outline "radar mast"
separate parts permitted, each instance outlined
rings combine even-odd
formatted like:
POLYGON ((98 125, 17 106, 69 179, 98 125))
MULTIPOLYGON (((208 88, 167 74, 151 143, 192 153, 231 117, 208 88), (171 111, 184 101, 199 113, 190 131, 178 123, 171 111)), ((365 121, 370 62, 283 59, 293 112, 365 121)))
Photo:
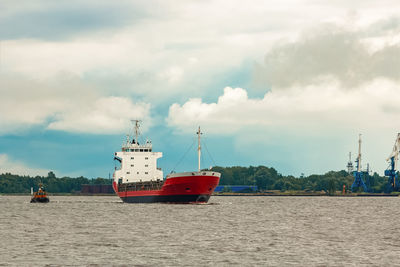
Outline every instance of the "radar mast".
POLYGON ((201 134, 202 134, 200 129, 200 125, 196 134, 198 135, 198 169, 199 173, 201 169, 200 163, 201 155, 201 134))
POLYGON ((132 120, 130 121, 134 124, 135 138, 135 143, 138 144, 139 144, 138 139, 138 137, 140 133, 139 129, 140 127, 141 120, 132 120))

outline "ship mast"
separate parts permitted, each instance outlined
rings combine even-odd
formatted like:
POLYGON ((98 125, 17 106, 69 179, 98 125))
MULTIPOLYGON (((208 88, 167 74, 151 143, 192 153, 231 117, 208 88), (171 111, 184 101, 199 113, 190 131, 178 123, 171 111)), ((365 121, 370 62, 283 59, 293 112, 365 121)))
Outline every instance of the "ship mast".
POLYGON ((201 169, 200 165, 201 151, 201 146, 200 137, 202 133, 201 134, 200 126, 199 126, 197 134, 198 136, 198 169, 199 173, 201 169))
POLYGON ((138 144, 138 140, 139 130, 141 120, 131 120, 132 123, 135 123, 135 140, 136 144, 138 144))

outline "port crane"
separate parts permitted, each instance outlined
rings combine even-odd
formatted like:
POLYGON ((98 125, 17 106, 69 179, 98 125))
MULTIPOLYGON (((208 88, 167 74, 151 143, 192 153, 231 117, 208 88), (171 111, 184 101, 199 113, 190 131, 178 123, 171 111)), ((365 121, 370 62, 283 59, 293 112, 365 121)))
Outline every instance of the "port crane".
POLYGON ((369 191, 368 188, 363 180, 363 177, 365 173, 361 169, 361 134, 359 134, 359 146, 357 159, 355 160, 356 164, 356 169, 353 173, 354 179, 354 181, 351 187, 352 192, 355 192, 357 189, 358 187, 359 189, 361 186, 365 193, 369 191))
POLYGON ((348 173, 349 175, 353 173, 353 164, 351 160, 351 152, 349 152, 349 161, 347 165, 348 173))
POLYGON ((398 162, 400 150, 400 133, 398 133, 395 142, 392 152, 387 159, 389 163, 389 167, 384 172, 385 176, 389 177, 388 180, 388 184, 387 189, 386 191, 390 192, 399 190, 399 181, 398 176, 399 178, 399 173, 397 169, 398 162))

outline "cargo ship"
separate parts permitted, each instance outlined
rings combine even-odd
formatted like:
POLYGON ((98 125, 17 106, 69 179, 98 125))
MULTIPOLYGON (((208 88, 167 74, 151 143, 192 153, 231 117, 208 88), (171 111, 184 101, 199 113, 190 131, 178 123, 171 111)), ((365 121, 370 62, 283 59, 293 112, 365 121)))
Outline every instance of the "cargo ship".
POLYGON ((156 202, 175 203, 207 203, 219 182, 221 174, 210 170, 202 171, 200 167, 201 144, 200 139, 201 135, 200 126, 197 131, 198 139, 198 171, 175 173, 172 172, 163 179, 163 171, 157 167, 157 159, 162 158, 162 152, 153 152, 151 141, 147 140, 142 144, 138 143, 140 121, 134 119, 134 136, 132 140, 128 134, 127 139, 122 146, 121 151, 115 152, 114 159, 118 162, 120 166, 116 167, 113 176, 113 189, 123 202, 130 203, 152 203, 156 202))

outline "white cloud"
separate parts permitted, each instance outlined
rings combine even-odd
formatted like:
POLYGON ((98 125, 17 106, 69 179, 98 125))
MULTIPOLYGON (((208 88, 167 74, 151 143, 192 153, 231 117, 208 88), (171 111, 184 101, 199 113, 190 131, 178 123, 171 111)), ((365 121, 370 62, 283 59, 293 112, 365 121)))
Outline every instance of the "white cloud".
POLYGON ((326 80, 323 84, 300 87, 296 86, 282 90, 273 90, 265 94, 262 99, 248 97, 246 90, 239 88, 234 89, 227 87, 216 103, 204 103, 199 99, 191 99, 182 105, 174 104, 170 107, 167 120, 170 126, 181 131, 187 131, 198 125, 204 125, 210 132, 222 134, 231 134, 240 130, 256 128, 260 130, 270 128, 287 132, 292 131, 294 135, 311 134, 326 135, 336 135, 338 131, 345 129, 379 129, 383 131, 395 128, 400 128, 400 123, 396 119, 400 114, 400 110, 397 106, 396 99, 400 99, 400 84, 386 79, 376 79, 370 84, 357 87, 352 90, 344 90, 336 80, 326 80))
POLYGON ((171 83, 175 83, 180 81, 181 80, 184 73, 184 70, 181 68, 177 66, 172 66, 165 71, 160 74, 161 79, 165 79, 171 83))
POLYGON ((268 49, 264 64, 256 71, 257 86, 265 90, 270 89, 262 98, 251 98, 245 89, 227 87, 215 103, 206 103, 200 98, 190 99, 182 104, 173 104, 170 108, 167 120, 170 126, 178 132, 189 132, 200 124, 206 132, 226 136, 233 136, 235 150, 243 156, 258 162, 273 162, 285 169, 299 174, 300 170, 307 172, 322 172, 328 169, 342 169, 345 165, 345 156, 348 151, 355 151, 357 134, 362 133, 365 141, 363 150, 364 162, 372 162, 372 168, 380 173, 386 166, 385 158, 390 150, 394 136, 400 130, 400 123, 397 118, 400 114, 400 109, 396 103, 400 96, 400 67, 398 59, 400 54, 399 29, 396 19, 392 19, 387 23, 382 19, 370 26, 371 21, 360 25, 345 23, 341 27, 330 24, 319 25, 291 40, 275 43, 273 48, 268 49))
MULTIPOLYGON (((132 10, 142 15, 143 19, 124 20, 120 27, 107 27, 107 25, 93 25, 93 31, 67 31, 69 38, 56 41, 50 38, 38 39, 11 39, 2 41, 0 55, 3 71, 16 73, 36 79, 46 79, 54 76, 61 72, 73 73, 83 79, 90 78, 102 92, 109 93, 118 91, 119 95, 135 94, 145 97, 146 101, 159 102, 178 96, 200 96, 211 91, 199 92, 199 88, 209 88, 229 71, 240 67, 243 63, 257 61, 279 40, 296 40, 301 31, 327 21, 340 24, 348 21, 347 13, 355 13, 351 26, 358 29, 374 23, 374 28, 381 36, 381 28, 396 25, 396 21, 381 25, 377 22, 400 13, 400 7, 396 1, 384 1, 377 5, 372 2, 356 2, 352 3, 338 2, 328 4, 324 1, 264 1, 255 1, 251 6, 241 1, 232 1, 228 7, 224 1, 214 0, 212 1, 187 1, 179 3, 152 1, 141 4, 124 2, 112 8, 114 14, 116 9, 132 10)), ((30 8, 18 6, 10 2, 4 6, 11 6, 12 13, 19 14, 19 9, 29 13, 30 8)), ((53 5, 48 9, 64 7, 68 10, 74 10, 75 6, 67 1, 53 5)), ((91 15, 95 16, 97 8, 86 8, 91 15)), ((31 9, 36 10, 43 7, 36 3, 31 9)), ((98 5, 98 2, 88 2, 85 6, 98 5)), ((386 37, 379 36, 374 42, 378 43, 386 37)), ((101 2, 100 7, 108 6, 105 2, 101 2)), ((371 41, 376 34, 368 37, 371 41)))
POLYGON ((85 106, 77 108, 71 108, 57 115, 55 121, 50 123, 47 128, 54 130, 62 130, 71 132, 90 133, 104 134, 107 133, 119 133, 127 129, 128 129, 131 119, 145 119, 148 126, 150 123, 149 112, 150 108, 150 104, 140 103, 133 104, 129 99, 121 97, 103 97, 98 99, 97 99, 92 103, 86 103, 85 106))
POLYGON ((59 76, 54 80, 39 81, 18 76, 8 75, 1 75, 2 86, 0 89, 1 96, 0 101, 0 134, 15 133, 26 129, 33 126, 42 126, 47 129, 68 131, 73 132, 105 134, 123 132, 127 130, 130 123, 130 119, 146 119, 147 125, 151 125, 150 110, 150 105, 145 103, 135 103, 127 97, 103 96, 97 92, 90 83, 86 83, 74 76, 68 75, 59 76))
POLYGON ((249 98, 246 91, 241 88, 224 88, 224 94, 214 103, 205 103, 200 99, 190 99, 182 105, 174 104, 170 107, 167 121, 170 127, 179 133, 190 133, 200 125, 206 134, 234 137, 233 149, 249 162, 276 167, 284 173, 299 175, 302 171, 308 174, 324 172, 333 169, 345 169, 346 156, 349 151, 356 152, 358 133, 363 133, 363 169, 367 162, 371 163, 370 167, 381 174, 387 166, 385 160, 390 151, 395 136, 400 130, 398 99, 400 99, 400 84, 386 79, 376 79, 372 83, 348 90, 343 90, 338 81, 328 80, 321 84, 301 87, 292 87, 285 90, 273 90, 265 94, 263 98, 249 98))
POLYGON ((7 154, 0 154, 0 174, 3 173, 9 173, 23 175, 28 175, 33 176, 38 175, 45 176, 47 175, 49 171, 43 169, 30 167, 25 164, 22 162, 16 161, 9 158, 7 154))

